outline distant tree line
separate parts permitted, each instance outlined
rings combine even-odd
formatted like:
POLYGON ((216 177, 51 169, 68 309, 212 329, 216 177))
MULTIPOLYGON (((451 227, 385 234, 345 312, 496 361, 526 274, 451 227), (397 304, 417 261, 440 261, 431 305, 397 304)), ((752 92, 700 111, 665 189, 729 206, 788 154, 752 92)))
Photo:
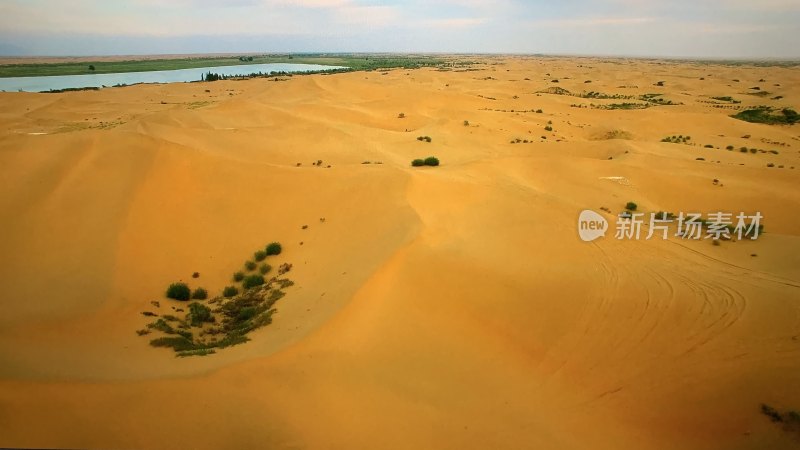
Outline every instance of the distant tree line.
POLYGON ((293 72, 280 71, 262 72, 258 72, 241 75, 227 75, 215 73, 210 71, 202 75, 201 81, 215 81, 242 78, 257 78, 283 76, 288 76, 290 77, 297 74, 307 75, 314 74, 329 74, 350 72, 354 70, 350 68, 335 69, 330 69, 309 71, 293 72))

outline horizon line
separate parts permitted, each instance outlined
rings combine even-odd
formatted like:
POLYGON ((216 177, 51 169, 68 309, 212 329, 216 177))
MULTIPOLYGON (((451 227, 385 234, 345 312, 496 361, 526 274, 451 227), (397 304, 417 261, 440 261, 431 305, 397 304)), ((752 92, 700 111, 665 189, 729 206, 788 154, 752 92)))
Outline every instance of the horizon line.
POLYGON ((296 55, 421 55, 498 57, 507 56, 552 57, 599 58, 624 59, 663 60, 690 61, 738 61, 742 62, 755 61, 800 62, 800 56, 767 56, 763 57, 741 56, 697 56, 675 55, 656 55, 599 53, 558 53, 536 52, 467 52, 425 51, 344 51, 304 51, 282 52, 249 51, 229 52, 215 52, 205 53, 199 52, 177 53, 151 53, 65 54, 38 55, 34 54, 26 55, 0 54, 0 58, 11 59, 58 58, 93 58, 128 57, 219 57, 247 55, 251 56, 296 55))

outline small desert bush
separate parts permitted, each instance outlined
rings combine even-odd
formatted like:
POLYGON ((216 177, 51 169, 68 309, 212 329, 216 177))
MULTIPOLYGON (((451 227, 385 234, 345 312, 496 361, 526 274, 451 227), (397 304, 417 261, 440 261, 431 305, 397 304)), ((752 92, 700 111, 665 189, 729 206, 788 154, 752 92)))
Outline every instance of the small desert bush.
POLYGON ((464 120, 463 125, 467 127, 470 126, 470 122, 468 120, 464 120))
POLYGON ((639 206, 635 203, 633 202, 627 202, 625 208, 629 211, 636 211, 638 207, 639 206))
POLYGON ((265 275, 270 271, 272 267, 268 264, 262 264, 259 268, 259 272, 263 275, 265 275))
POLYGON ((172 299, 183 301, 189 300, 191 293, 190 289, 186 283, 172 283, 168 288, 166 292, 166 297, 172 299))
POLYGON ((425 165, 425 161, 422 159, 414 159, 411 164, 412 164, 413 167, 420 167, 425 165))
POLYGON ((203 323, 208 322, 214 322, 214 317, 211 312, 210 308, 198 302, 194 302, 189 305, 189 312, 187 318, 191 325, 197 327, 202 326, 203 323))
POLYGON ((228 286, 223 289, 223 296, 227 298, 233 297, 233 296, 237 295, 239 291, 237 290, 239 289, 234 286, 228 286))
POLYGON ((246 270, 251 271, 255 270, 257 267, 257 266, 256 262, 252 261, 247 261, 245 264, 245 266, 246 270))
POLYGON ((261 250, 254 252, 254 257, 255 261, 259 262, 264 260, 267 256, 267 255, 266 251, 262 250, 261 250))
POLYGON ((203 300, 207 299, 208 294, 206 290, 205 289, 201 287, 202 288, 196 288, 193 292, 191 297, 192 299, 203 300))
POLYGON ((761 404, 761 412, 768 417, 774 422, 782 422, 783 418, 781 414, 774 408, 765 404, 761 404))
POLYGON ((429 166, 439 166, 440 162, 438 158, 431 156, 424 159, 424 165, 429 166))
POLYGON ((242 283, 244 289, 248 289, 259 286, 264 284, 265 280, 263 276, 256 274, 252 274, 245 277, 242 283))
POLYGON ((734 150, 734 146, 732 145, 728 145, 726 148, 726 150, 730 151, 734 150))
POLYGON ((238 271, 234 273, 232 279, 234 280, 232 281, 238 282, 242 281, 244 279, 245 275, 243 272, 239 271, 238 271))
POLYGON ((276 242, 273 242, 267 245, 265 250, 268 256, 269 255, 279 255, 282 251, 282 247, 280 243, 276 242))

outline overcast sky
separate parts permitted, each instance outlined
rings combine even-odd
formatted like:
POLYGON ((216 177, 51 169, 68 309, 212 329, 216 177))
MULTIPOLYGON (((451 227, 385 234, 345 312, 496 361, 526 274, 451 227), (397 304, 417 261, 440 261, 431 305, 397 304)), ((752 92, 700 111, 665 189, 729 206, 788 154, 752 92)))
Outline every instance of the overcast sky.
POLYGON ((531 0, 217 0, 0 0, 0 55, 97 55, 120 54, 306 52, 429 52, 528 53, 645 56, 800 58, 800 0, 531 0))

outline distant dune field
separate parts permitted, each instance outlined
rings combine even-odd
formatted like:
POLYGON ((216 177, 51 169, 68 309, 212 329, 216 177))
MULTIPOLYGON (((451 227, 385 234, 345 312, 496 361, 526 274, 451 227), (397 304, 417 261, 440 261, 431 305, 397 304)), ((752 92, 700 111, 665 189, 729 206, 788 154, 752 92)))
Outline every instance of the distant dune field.
POLYGON ((800 126, 748 123, 729 116, 758 105, 800 110, 800 72, 798 68, 593 58, 484 57, 468 69, 395 70, 204 83, 136 86, 59 94, 0 93, 0 282, 0 447, 138 449, 217 448, 494 449, 791 449, 800 446, 800 431, 788 423, 774 423, 761 410, 763 403, 781 411, 800 411, 800 126), (134 333, 149 321, 141 311, 169 312, 176 303, 163 298, 166 285, 177 280, 200 283, 217 296, 246 257, 273 240, 285 248, 272 264, 291 262, 294 284, 279 303, 272 324, 251 333, 252 341, 203 357, 180 358, 134 333), (576 227, 579 211, 592 208, 612 221, 630 200, 643 212, 762 212, 765 233, 757 241, 616 240, 613 228, 602 240, 581 242, 576 227), (434 155, 440 166, 411 168, 411 160, 434 155), (647 104, 644 94, 656 94, 673 105, 647 104), (677 135, 691 137, 686 144, 661 141, 677 135), (624 103, 647 105, 647 109, 613 109, 624 103))

